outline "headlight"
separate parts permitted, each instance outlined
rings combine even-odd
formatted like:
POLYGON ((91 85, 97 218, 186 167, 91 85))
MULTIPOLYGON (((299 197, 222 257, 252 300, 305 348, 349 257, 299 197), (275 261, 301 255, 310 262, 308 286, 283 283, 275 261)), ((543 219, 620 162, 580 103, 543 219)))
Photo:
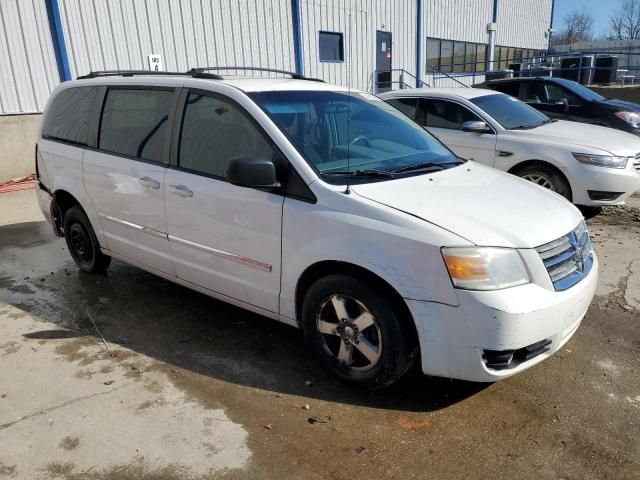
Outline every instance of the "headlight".
POLYGON ((615 115, 635 128, 637 128, 640 124, 640 117, 639 113, 622 111, 623 112, 615 112, 615 115))
POLYGON ((454 287, 471 290, 497 290, 529 283, 530 279, 524 263, 518 251, 514 249, 491 247, 446 247, 441 250, 454 287))
POLYGON ((573 153, 574 158, 579 161, 579 162, 596 166, 612 168, 623 169, 627 166, 628 157, 611 156, 601 155, 596 155, 577 153, 573 153))

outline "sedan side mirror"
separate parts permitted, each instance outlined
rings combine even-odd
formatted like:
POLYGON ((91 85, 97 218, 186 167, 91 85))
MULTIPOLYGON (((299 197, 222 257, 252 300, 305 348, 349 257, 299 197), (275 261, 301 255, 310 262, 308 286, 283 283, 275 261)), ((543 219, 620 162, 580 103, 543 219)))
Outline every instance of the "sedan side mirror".
POLYGON ((570 109, 570 105, 568 100, 567 98, 563 98, 555 104, 560 105, 561 105, 564 113, 568 113, 570 109))
POLYGON ((237 186, 256 188, 269 188, 267 189, 277 188, 281 186, 277 179, 275 164, 272 160, 264 157, 246 156, 241 156, 230 159, 226 174, 230 183, 237 186))
POLYGON ((462 127, 462 131, 466 132, 483 134, 488 133, 493 133, 492 129, 485 122, 481 121, 468 121, 463 123, 462 127))

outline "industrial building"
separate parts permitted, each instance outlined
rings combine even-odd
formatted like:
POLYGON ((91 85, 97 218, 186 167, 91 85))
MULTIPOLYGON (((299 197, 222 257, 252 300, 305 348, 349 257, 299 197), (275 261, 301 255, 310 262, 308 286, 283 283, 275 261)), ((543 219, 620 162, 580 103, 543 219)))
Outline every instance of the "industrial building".
MULTIPOLYGON (((50 93, 58 83, 97 70, 132 69, 152 69, 182 71, 198 66, 252 66, 278 68, 369 91, 420 85, 430 82, 434 65, 451 76, 505 66, 510 59, 525 58, 547 49, 554 0, 99 0, 0 0, 0 117, 42 112, 50 93)), ((19 123, 21 131, 15 131, 0 122, 0 174, 11 149, 3 148, 4 142, 18 143, 16 135, 33 135, 36 119, 11 120, 11 125, 19 123)))

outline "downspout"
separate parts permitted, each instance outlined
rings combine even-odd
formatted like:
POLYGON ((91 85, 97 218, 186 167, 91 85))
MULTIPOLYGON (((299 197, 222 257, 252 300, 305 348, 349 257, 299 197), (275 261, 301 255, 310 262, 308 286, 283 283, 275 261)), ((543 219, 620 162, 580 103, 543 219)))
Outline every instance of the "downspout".
POLYGON ((548 34, 548 45, 547 54, 550 55, 551 53, 551 39, 553 32, 553 23, 555 4, 555 0, 552 0, 551 7, 551 16, 549 29, 548 34))
POLYGON ((423 34, 422 29, 423 4, 423 0, 417 0, 417 12, 416 45, 416 88, 420 88, 422 84, 422 67, 421 63, 422 57, 423 34))
POLYGON ((493 9, 492 22, 487 27, 489 34, 489 69, 490 71, 494 70, 495 64, 495 49, 497 22, 498 14, 499 0, 494 0, 493 5, 493 9))
POLYGON ((301 0, 291 0, 292 8, 292 16, 295 62, 296 74, 304 75, 303 53, 301 19, 301 0))
POLYGON ((59 0, 45 0, 46 6, 52 38, 54 52, 61 82, 71 80, 71 76, 67 52, 65 44, 64 36, 58 1, 59 0))

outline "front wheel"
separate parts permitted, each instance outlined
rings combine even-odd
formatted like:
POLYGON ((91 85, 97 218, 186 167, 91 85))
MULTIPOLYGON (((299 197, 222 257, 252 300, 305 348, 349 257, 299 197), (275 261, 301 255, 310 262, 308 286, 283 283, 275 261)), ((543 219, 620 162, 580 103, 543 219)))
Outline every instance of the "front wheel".
POLYGON ((557 193, 570 201, 572 200, 571 189, 567 181, 561 173, 555 169, 542 164, 532 164, 514 172, 515 175, 557 193))
POLYGON ((349 383, 371 389, 384 388, 400 378, 411 366, 415 358, 416 349, 411 340, 408 327, 402 322, 389 299, 358 280, 344 275, 330 275, 319 280, 311 286, 304 299, 302 307, 302 324, 306 340, 316 357, 330 372, 349 383))
POLYGON ((84 271, 88 273, 93 273, 104 271, 110 264, 111 258, 101 252, 97 238, 88 218, 82 209, 78 206, 74 206, 67 211, 64 217, 64 233, 67 246, 70 253, 76 264, 84 271))

